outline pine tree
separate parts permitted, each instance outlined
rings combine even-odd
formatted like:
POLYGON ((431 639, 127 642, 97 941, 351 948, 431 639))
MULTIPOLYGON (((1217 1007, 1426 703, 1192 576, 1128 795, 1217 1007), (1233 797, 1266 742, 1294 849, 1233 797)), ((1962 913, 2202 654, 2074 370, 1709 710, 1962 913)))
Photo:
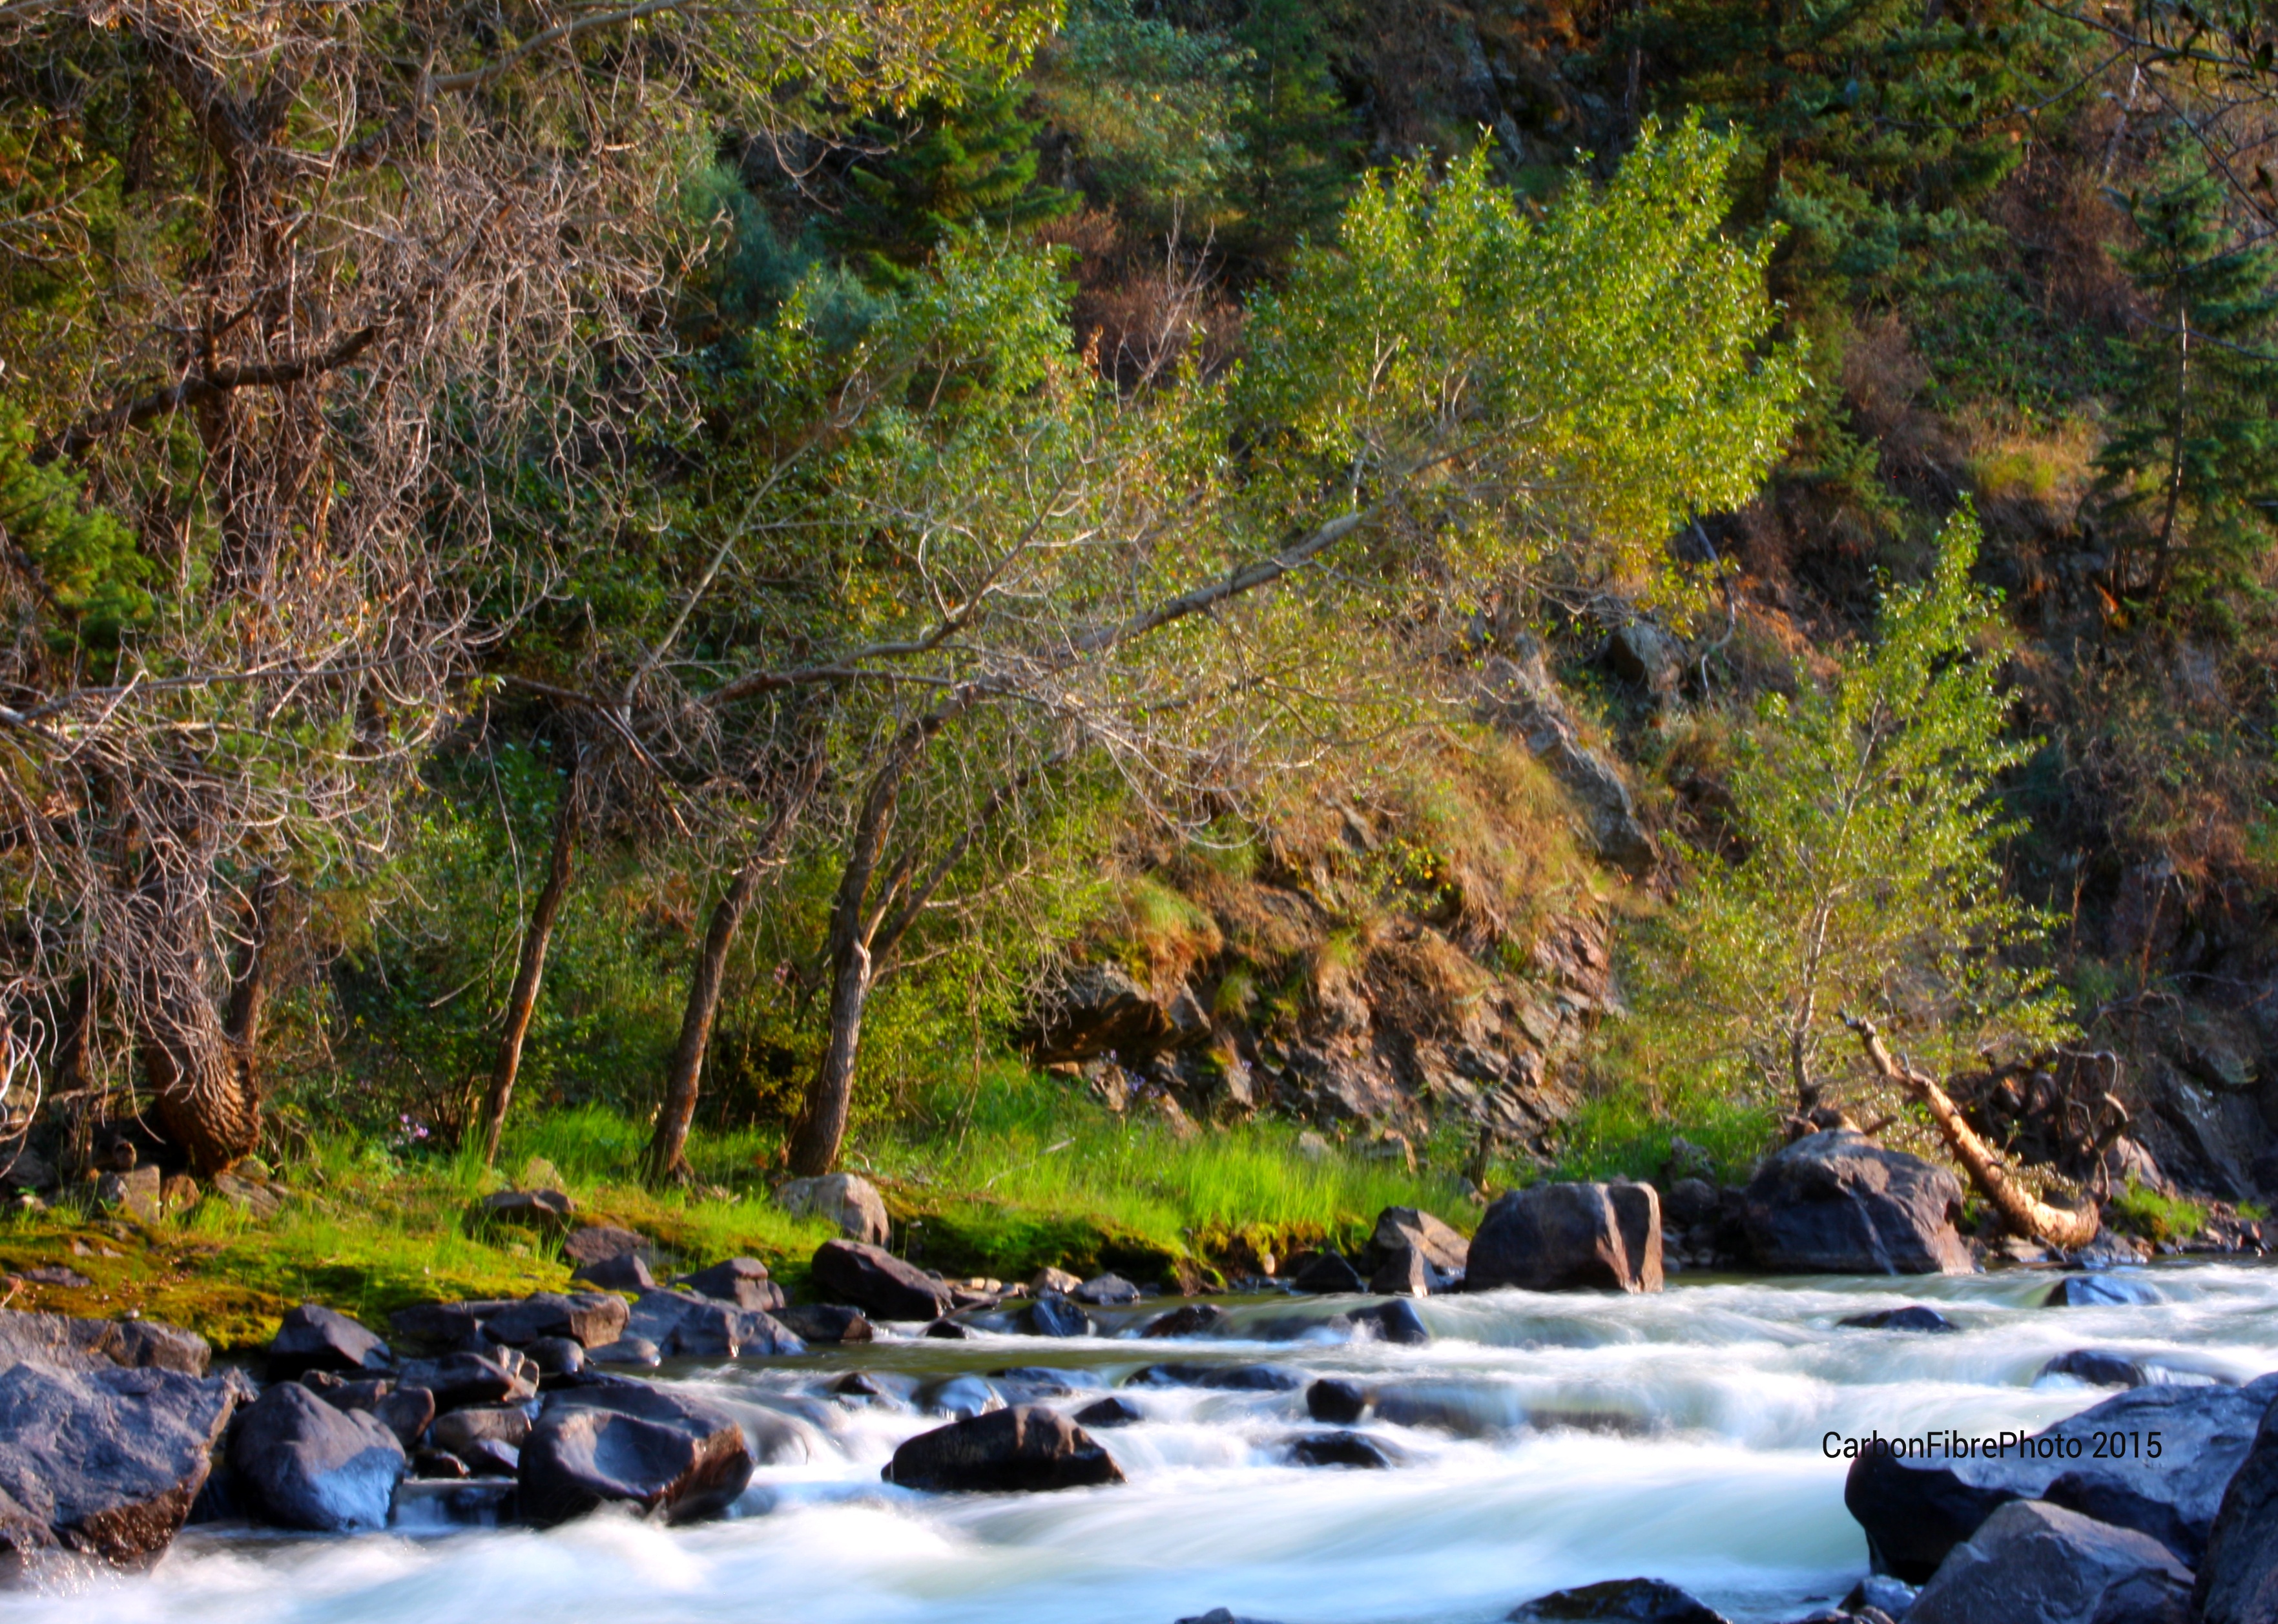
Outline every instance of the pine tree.
POLYGON ((928 103, 900 121, 865 120, 860 136, 878 149, 849 170, 845 203, 828 235, 868 279, 883 286, 898 286, 948 238, 963 230, 1021 231, 1065 211, 1074 201, 1068 194, 1037 182, 1036 123, 1024 117, 1019 87, 1009 85, 971 93, 959 103, 928 103))
POLYGON ((2224 221, 2222 187, 2204 168, 2196 165, 2130 203, 2139 240, 2121 259, 2149 307, 2135 332, 2115 345, 2123 381, 2116 394, 2114 428, 2098 460, 2100 492, 2120 545, 2114 570, 2122 584, 2183 605, 2213 606, 2249 584, 2252 567, 2271 544, 2270 515, 2278 499, 2278 423, 2270 414, 2278 385, 2278 307, 2267 250, 2234 244, 2224 221))
POLYGON ((1355 176, 1357 144, 1355 120, 1332 77, 1313 11, 1305 0, 1255 0, 1232 37, 1248 54, 1232 124, 1240 156, 1232 191, 1242 214, 1229 233, 1237 249, 1255 260, 1279 260, 1303 238, 1320 236, 1336 220, 1355 176))

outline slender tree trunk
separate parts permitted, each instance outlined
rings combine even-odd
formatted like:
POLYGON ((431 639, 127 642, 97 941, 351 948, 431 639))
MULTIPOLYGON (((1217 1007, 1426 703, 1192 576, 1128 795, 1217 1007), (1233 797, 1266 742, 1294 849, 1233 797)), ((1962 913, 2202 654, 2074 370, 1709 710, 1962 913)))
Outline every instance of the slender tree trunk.
POLYGON ((685 1146, 699 1097, 703 1061, 719 1004, 725 964, 737 932, 764 874, 778 864, 818 774, 813 768, 776 812, 713 910, 692 980, 677 1045, 670 1064, 664 1096, 646 1160, 649 1182, 661 1183, 686 1175, 685 1146))
POLYGON ((577 774, 573 766, 556 809, 550 838, 547 872, 525 928, 517 972, 510 991, 494 1071, 482 1106, 483 1160, 485 1166, 494 1163, 503 1125, 508 1114, 554 925, 571 878, 578 827, 577 806, 577 774))
POLYGON ((791 1145, 790 1167, 797 1177, 814 1177, 829 1172, 837 1161, 849 1116, 863 1016, 873 981, 873 963, 857 919, 858 929, 845 932, 834 922, 829 1042, 791 1145))
POLYGON ((233 980, 224 1033, 233 1045, 248 1088, 257 1100, 263 1093, 256 1060, 261 1028, 270 987, 270 967, 276 908, 284 886, 280 876, 265 871, 257 883, 248 909, 248 934, 233 980))

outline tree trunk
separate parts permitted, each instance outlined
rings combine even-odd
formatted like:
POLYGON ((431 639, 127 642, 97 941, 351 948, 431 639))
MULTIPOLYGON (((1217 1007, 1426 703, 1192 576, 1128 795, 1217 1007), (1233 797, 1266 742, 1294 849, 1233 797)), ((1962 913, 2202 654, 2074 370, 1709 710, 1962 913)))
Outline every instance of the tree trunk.
POLYGON ((516 975, 509 994, 503 1031, 493 1076, 482 1106, 483 1161, 486 1167, 494 1163, 504 1124, 509 1107, 554 925, 571 878, 577 833, 577 775, 574 767, 563 787, 552 826, 547 872, 525 929, 516 975))
POLYGON ((829 1045, 791 1139, 790 1170, 799 1178, 828 1174, 836 1163, 848 1119, 864 1010, 873 983, 873 961, 860 926, 858 906, 851 932, 834 920, 829 1045))
POLYGON ((261 1026, 269 990, 269 969, 276 908, 284 886, 280 876, 265 871, 256 884, 248 909, 248 934, 233 980, 225 1030, 244 1075, 245 1086, 257 1101, 263 1092, 256 1061, 261 1026))

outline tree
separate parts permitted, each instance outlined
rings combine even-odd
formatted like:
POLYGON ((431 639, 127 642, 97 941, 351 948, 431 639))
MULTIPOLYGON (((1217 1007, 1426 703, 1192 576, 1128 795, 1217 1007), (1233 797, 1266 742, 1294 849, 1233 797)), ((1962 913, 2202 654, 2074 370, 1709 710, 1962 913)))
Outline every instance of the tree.
POLYGON ((1830 1043, 1841 1045, 1846 1015, 1899 1033, 1935 1073, 1996 1043, 2042 1048, 2065 1032, 2062 1002, 2045 971, 2028 962, 2045 944, 2046 920, 2005 892, 1999 848, 2014 828, 2002 812, 1996 781, 2030 752, 2006 737, 1995 666, 1976 649, 1991 607, 1968 578, 1979 545, 1976 520, 1966 509, 1947 521, 1929 583, 1886 591, 1875 643, 1842 654, 1831 685, 1765 701, 1729 776, 1735 858, 1695 848, 1693 881, 1671 908, 1647 968, 1646 1006, 1677 1048, 1759 1099, 1790 1095, 1801 1113, 1816 1107, 1830 1083, 1830 1043))
POLYGON ((1303 0, 1254 0, 1231 36, 1247 53, 1232 122, 1240 157, 1230 188, 1242 217, 1230 236, 1252 258, 1278 263, 1301 240, 1332 230, 1357 174, 1357 122, 1332 76, 1319 35, 1316 11, 1303 0))
POLYGON ((2236 242, 2225 223, 2225 190, 2193 160, 2164 184, 2130 202, 2139 240, 2121 257, 2148 307, 2135 332, 2114 345, 2121 372, 2111 431, 2098 457, 2098 490, 2119 542, 2114 573, 2123 587, 2205 604, 2247 586, 2255 564, 2270 546, 2273 505, 2278 503, 2278 423, 2271 407, 2278 389, 2278 298, 2270 252, 2257 242, 2236 242))

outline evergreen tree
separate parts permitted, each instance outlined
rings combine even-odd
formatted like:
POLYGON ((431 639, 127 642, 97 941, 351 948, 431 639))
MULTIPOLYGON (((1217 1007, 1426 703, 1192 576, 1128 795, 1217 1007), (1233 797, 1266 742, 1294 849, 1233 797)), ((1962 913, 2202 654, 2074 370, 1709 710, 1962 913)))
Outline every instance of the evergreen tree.
POLYGON ((2225 225, 2222 187, 2197 165, 2130 204, 2140 240, 2121 259, 2149 307, 2136 332, 2115 345, 2122 375, 2112 433, 2098 460, 2099 487, 2121 544, 2116 572, 2123 586, 2209 606, 2250 584, 2251 568, 2269 546, 2271 507, 2278 499, 2278 425, 2270 414, 2278 389, 2278 309, 2269 253, 2259 246, 2235 246, 2225 225))
POLYGON ((1248 54, 1232 123, 1240 155, 1233 191, 1242 216, 1230 233, 1238 250, 1257 260, 1279 260, 1302 238, 1320 236, 1336 219, 1354 179, 1357 143, 1355 120, 1331 74, 1314 11, 1305 0, 1255 0, 1232 37, 1248 54))
POLYGON ((1070 208, 1073 196, 1037 181, 1036 123, 1024 117, 1019 87, 1006 85, 971 93, 954 105, 936 99, 898 121, 865 119, 859 134, 877 151, 849 170, 845 205, 828 234, 875 284, 898 286, 949 237, 962 230, 1018 231, 1038 224, 1070 208))

